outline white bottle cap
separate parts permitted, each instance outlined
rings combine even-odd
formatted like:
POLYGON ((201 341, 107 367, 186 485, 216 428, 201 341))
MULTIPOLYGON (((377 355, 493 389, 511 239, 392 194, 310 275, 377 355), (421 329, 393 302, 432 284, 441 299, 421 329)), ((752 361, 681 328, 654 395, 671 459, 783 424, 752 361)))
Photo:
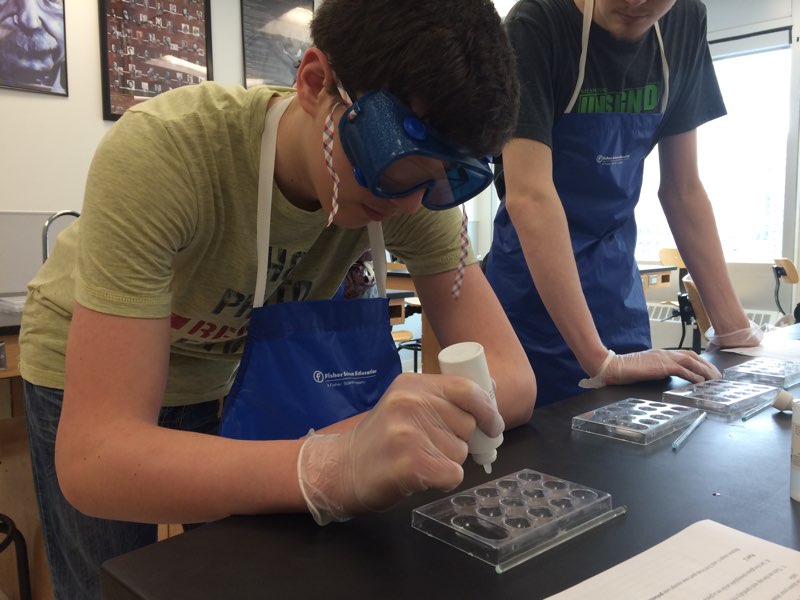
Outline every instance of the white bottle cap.
MULTIPOLYGON (((482 345, 475 342, 462 342, 444 348, 439 354, 440 369, 443 374, 458 375, 469 378, 487 392, 496 408, 494 389, 482 345)), ((496 448, 503 442, 503 434, 491 439, 477 427, 469 440, 469 450, 475 462, 483 466, 488 475, 491 471, 491 465, 496 459, 497 455, 496 448)))
POLYGON ((476 342, 462 342, 447 347, 441 350, 438 357, 442 373, 467 377, 476 383, 489 394, 493 396, 493 387, 482 345, 476 342))

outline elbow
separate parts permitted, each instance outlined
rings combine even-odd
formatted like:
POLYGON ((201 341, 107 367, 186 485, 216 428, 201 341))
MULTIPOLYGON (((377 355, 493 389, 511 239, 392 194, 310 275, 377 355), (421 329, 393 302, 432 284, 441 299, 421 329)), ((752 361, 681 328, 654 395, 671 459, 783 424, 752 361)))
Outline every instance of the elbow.
POLYGON ((547 203, 548 195, 543 193, 528 189, 511 191, 506 194, 505 200, 506 208, 512 221, 516 223, 527 218, 531 214, 540 215, 547 203))
POLYGON ((509 399, 504 405, 503 416, 507 431, 526 423, 531 419, 536 400, 537 388, 535 377, 531 368, 526 369, 520 369, 517 373, 517 381, 514 382, 514 392, 508 395, 509 399))
POLYGON ((80 450, 72 447, 68 444, 62 441, 61 436, 57 436, 55 459, 55 473, 59 487, 64 497, 70 505, 80 512, 89 516, 98 516, 93 514, 91 501, 94 496, 91 485, 87 480, 88 468, 86 459, 76 459, 75 456, 82 456, 80 450))

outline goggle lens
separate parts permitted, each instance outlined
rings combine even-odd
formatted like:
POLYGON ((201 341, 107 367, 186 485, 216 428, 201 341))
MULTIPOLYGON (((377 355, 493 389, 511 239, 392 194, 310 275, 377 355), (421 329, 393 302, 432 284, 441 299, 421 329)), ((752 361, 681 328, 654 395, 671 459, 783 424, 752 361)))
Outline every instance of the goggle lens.
POLYGON ((421 188, 427 188, 423 202, 430 208, 437 209, 448 208, 459 204, 480 192, 485 186, 488 174, 484 171, 474 170, 463 164, 446 163, 442 160, 421 156, 409 156, 398 159, 391 164, 380 174, 377 192, 399 198, 421 188))
POLYGON ((371 92, 360 98, 342 118, 340 124, 340 136, 347 155, 353 165, 358 182, 378 196, 389 198, 403 197, 425 187, 422 203, 434 211, 456 206, 468 200, 490 185, 492 178, 491 170, 486 162, 464 155, 415 117, 397 100, 385 92, 371 92), (416 128, 409 130, 410 124, 417 124, 416 128))

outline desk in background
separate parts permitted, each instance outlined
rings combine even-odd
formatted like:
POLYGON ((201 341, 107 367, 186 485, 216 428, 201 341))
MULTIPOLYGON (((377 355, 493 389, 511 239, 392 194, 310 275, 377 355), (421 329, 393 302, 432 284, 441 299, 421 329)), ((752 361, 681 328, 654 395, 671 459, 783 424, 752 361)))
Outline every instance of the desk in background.
POLYGON ((414 292, 409 290, 387 289, 386 291, 386 295, 389 301, 389 308, 390 324, 395 325, 402 324, 405 320, 405 299, 414 296, 414 292))
MULTIPOLYGON (((421 313, 421 339, 422 373, 439 373, 438 355, 441 349, 440 345, 426 317, 426 314, 423 305, 421 313)), ((404 265, 397 263, 390 263, 387 275, 387 288, 402 290, 406 290, 412 292, 412 296, 416 294, 413 280, 404 265)))
POLYGON ((9 385, 8 407, 4 405, 2 398, 6 396, 0 396, 0 418, 22 414, 22 383, 18 366, 19 356, 19 348, 18 337, 20 326, 21 315, 0 312, 0 342, 4 343, 5 367, 0 369, 0 383, 9 385))
MULTIPOLYGON (((106 562, 100 570, 106 599, 241 598, 416 598, 501 599, 540 598, 555 594, 646 550, 697 521, 708 518, 750 534, 800 550, 800 504, 789 500, 789 450, 791 415, 770 410, 747 421, 727 423, 710 417, 677 453, 669 447, 679 431, 644 447, 571 430, 571 417, 629 396, 658 399, 664 390, 686 384, 675 378, 663 381, 598 389, 537 410, 528 424, 506 433, 491 477, 468 458, 462 490, 527 467, 612 494, 614 506, 627 505, 628 513, 499 575, 491 566, 411 528, 412 509, 450 494, 432 491, 416 494, 389 511, 319 528, 308 515, 280 515, 227 518, 106 562)), ((721 369, 746 361, 749 357, 722 352, 707 356, 721 369)), ((787 334, 799 338, 800 326, 794 326, 787 334)))
POLYGON ((671 281, 671 273, 679 268, 675 266, 651 265, 639 265, 639 267, 642 283, 644 289, 669 286, 671 281))

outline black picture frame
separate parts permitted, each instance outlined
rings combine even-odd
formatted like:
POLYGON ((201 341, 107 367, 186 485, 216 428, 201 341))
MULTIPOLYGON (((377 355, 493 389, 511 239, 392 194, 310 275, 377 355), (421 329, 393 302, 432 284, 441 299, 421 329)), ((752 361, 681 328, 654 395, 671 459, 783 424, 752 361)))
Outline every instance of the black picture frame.
POLYGON ((315 8, 314 0, 241 0, 243 52, 245 88, 261 84, 289 86, 294 84, 297 69, 304 52, 311 44, 309 24, 315 8))
POLYGON ((128 108, 168 90, 212 79, 210 0, 99 0, 103 118, 112 121, 119 119, 128 108))
POLYGON ((0 87, 61 96, 68 96, 65 13, 64 0, 51 0, 47 2, 13 2, 3 10, 0 16, 0 87))

